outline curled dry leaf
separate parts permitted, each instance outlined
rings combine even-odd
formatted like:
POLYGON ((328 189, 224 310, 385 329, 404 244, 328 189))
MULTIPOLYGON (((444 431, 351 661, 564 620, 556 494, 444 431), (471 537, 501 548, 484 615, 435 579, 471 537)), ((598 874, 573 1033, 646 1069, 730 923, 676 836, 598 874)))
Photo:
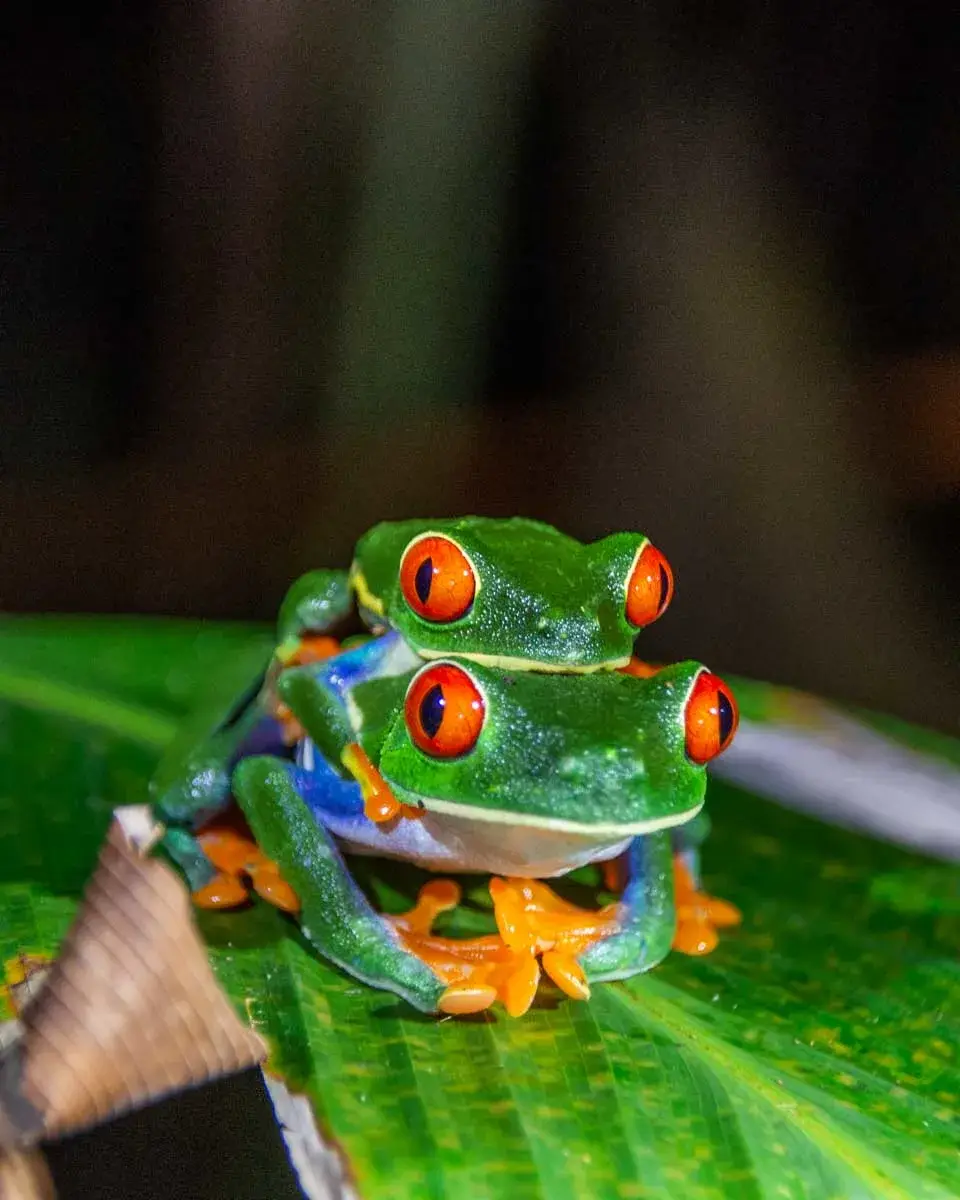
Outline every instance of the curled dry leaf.
POLYGON ((162 862, 145 856, 158 834, 147 809, 118 810, 78 915, 43 986, 21 1013, 22 1037, 0 1059, 0 1147, 23 1146, 77 1131, 182 1088, 211 1080, 263 1061, 267 1052, 262 1041, 240 1022, 215 980, 193 922, 187 891, 172 870, 162 862))

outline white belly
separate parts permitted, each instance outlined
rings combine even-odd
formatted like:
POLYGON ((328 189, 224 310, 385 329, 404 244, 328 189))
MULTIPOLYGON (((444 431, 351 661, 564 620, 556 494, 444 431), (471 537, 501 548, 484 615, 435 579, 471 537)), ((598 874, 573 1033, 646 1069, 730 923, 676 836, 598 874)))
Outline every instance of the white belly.
POLYGON ((473 872, 542 878, 561 875, 591 862, 607 860, 623 852, 633 838, 585 831, 567 831, 473 819, 468 812, 427 812, 417 818, 400 818, 380 826, 365 820, 325 821, 326 826, 348 852, 402 859, 435 871, 473 872))

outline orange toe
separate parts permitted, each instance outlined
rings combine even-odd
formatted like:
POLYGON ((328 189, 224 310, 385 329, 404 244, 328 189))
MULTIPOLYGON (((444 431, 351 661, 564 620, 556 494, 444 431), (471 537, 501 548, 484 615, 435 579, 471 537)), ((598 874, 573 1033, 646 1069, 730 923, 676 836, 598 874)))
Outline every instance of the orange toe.
POLYGON ((635 657, 631 657, 630 661, 625 667, 619 668, 617 672, 643 679, 649 678, 657 674, 661 668, 660 666, 648 663, 635 657))
POLYGON ((590 997, 590 989, 582 968, 576 958, 560 951, 548 951, 543 954, 541 960, 543 969, 554 983, 572 999, 584 1000, 590 997))
POLYGON ((536 995, 541 973, 539 961, 532 955, 523 957, 517 968, 505 981, 501 990, 501 998, 509 1015, 513 1017, 521 1016, 528 1011, 536 995))
POLYGON ((273 709, 274 718, 279 722, 281 729, 281 734, 284 745, 294 746, 306 736, 306 732, 303 726, 288 705, 278 702, 273 709))
POLYGON ((324 661, 340 652, 340 644, 337 639, 325 635, 313 634, 306 634, 299 639, 299 643, 296 649, 284 665, 289 667, 309 664, 324 661))
POLYGON ((691 873, 679 855, 675 860, 675 896, 677 924, 672 947, 682 953, 694 956, 705 955, 715 949, 719 940, 717 929, 739 925, 743 917, 734 905, 700 891, 694 883, 691 873))
POLYGON ((742 921, 742 915, 739 909, 732 904, 723 900, 711 897, 706 897, 706 912, 710 923, 719 928, 733 927, 739 925, 742 921))
POLYGON ((400 815, 404 807, 394 795, 378 770, 358 743, 349 743, 342 752, 340 760, 359 784, 363 799, 365 816, 374 823, 385 823, 400 815))
POLYGON ((719 938, 715 928, 710 924, 694 920, 678 922, 672 945, 673 949, 690 956, 701 956, 712 952, 717 946, 719 938))
POLYGON ((199 908, 213 910, 235 908, 246 902, 249 897, 248 889, 238 877, 224 873, 220 873, 204 887, 192 893, 193 903, 199 908))
POLYGON ((617 893, 623 892, 626 882, 626 857, 622 855, 600 863, 603 885, 607 891, 617 893))
POLYGON ((442 994, 438 1003, 439 1011, 451 1015, 465 1015, 483 1011, 491 1006, 497 999, 496 989, 488 985, 476 985, 462 984, 448 987, 442 994))
POLYGON ((282 911, 296 915, 300 910, 299 898, 290 884, 282 877, 276 864, 266 860, 262 865, 255 867, 250 873, 251 881, 254 889, 261 898, 282 911))
POLYGON ((443 879, 436 879, 430 881, 421 888, 415 905, 407 912, 390 916, 389 920, 399 931, 423 936, 429 935, 436 917, 442 913, 454 909, 460 902, 461 890, 453 880, 443 879))

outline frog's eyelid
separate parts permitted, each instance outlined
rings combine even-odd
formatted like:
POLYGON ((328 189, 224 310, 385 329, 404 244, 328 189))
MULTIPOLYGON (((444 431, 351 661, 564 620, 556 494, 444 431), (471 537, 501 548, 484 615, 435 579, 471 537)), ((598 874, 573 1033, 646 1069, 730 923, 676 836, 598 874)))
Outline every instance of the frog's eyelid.
POLYGON ((467 676, 480 695, 485 704, 489 704, 486 692, 481 683, 460 658, 454 659, 447 655, 431 656, 423 665, 419 667, 408 683, 405 696, 410 694, 418 680, 426 673, 434 670, 439 666, 455 668, 467 676))
POLYGON ((627 571, 623 577, 620 585, 623 590, 623 599, 625 604, 628 597, 631 580, 641 557, 647 546, 651 544, 649 538, 644 536, 638 546, 634 554, 627 571))

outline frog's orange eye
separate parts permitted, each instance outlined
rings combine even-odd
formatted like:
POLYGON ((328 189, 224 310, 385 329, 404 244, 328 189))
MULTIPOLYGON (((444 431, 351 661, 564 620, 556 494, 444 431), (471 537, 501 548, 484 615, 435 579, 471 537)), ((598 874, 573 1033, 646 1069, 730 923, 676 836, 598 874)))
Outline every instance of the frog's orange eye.
POLYGON ((400 569, 400 583, 404 598, 414 612, 427 621, 442 623, 454 621, 467 613, 473 602, 476 590, 476 577, 471 563, 459 546, 450 539, 439 535, 427 535, 414 540, 404 552, 400 569))
POLYGON ((644 547, 635 564, 627 584, 626 603, 626 618, 635 627, 647 626, 661 616, 671 602, 673 591, 673 575, 668 562, 661 552, 648 542, 644 547))
POLYGON ((468 753, 477 742, 485 720, 485 703, 477 686, 466 671, 449 663, 440 663, 426 667, 410 682, 405 701, 405 718, 407 727, 414 744, 425 753, 435 758, 453 758, 468 753))
POLYGON ((694 763, 704 764, 723 752, 730 744, 738 726, 739 714, 735 700, 728 686, 717 675, 703 670, 697 679, 686 705, 685 714, 686 753, 694 763))

